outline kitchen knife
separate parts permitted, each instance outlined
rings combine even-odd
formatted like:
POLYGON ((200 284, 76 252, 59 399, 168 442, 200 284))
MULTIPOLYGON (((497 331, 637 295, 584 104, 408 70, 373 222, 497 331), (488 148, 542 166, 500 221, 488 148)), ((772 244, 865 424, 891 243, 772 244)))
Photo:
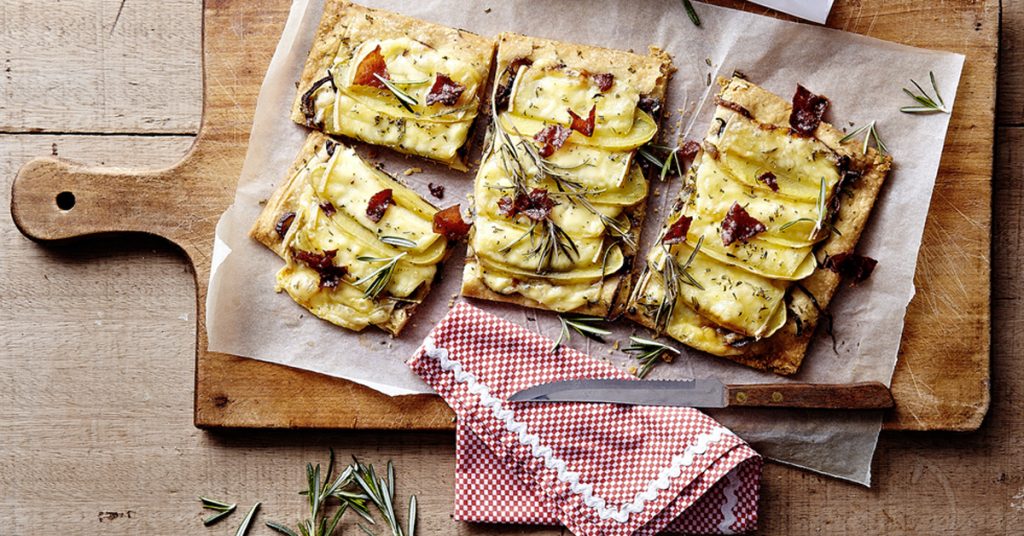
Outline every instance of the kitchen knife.
POLYGON ((890 391, 884 384, 877 382, 842 384, 763 384, 725 385, 716 379, 672 380, 577 379, 540 384, 515 393, 508 400, 516 402, 582 402, 664 406, 682 406, 704 408, 743 407, 771 407, 827 409, 889 409, 894 403, 890 391))

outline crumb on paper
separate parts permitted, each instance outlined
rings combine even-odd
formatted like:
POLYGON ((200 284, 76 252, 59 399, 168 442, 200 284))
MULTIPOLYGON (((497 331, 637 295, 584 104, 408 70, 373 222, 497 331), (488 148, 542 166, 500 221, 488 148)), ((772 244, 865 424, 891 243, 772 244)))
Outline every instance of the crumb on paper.
POLYGON ((411 167, 403 171, 403 175, 408 176, 410 176, 414 174, 423 172, 423 169, 419 167, 411 167))
POLYGON ((484 9, 484 13, 488 14, 492 12, 492 8, 488 7, 484 9))
POLYGON ((637 372, 638 368, 634 365, 632 365, 628 367, 627 370, 630 374, 635 376, 637 372))
POLYGON ((454 306, 455 302, 458 297, 458 293, 453 293, 449 299, 448 304, 448 308, 450 309, 454 306))
POLYGON ((258 205, 260 206, 264 206, 267 204, 268 200, 267 198, 263 198, 258 201, 258 205))
POLYGON ((621 346, 620 344, 620 340, 614 340, 613 343, 612 348, 615 350, 619 350, 621 346))

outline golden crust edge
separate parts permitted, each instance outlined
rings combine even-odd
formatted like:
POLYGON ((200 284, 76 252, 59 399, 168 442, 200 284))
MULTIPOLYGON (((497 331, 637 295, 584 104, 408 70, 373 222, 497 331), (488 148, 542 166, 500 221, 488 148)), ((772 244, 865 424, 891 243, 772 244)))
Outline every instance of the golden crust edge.
MULTIPOLYGON (((812 294, 822 310, 826 310, 840 284, 840 276, 820 266, 810 276, 795 283, 789 292, 791 306, 785 325, 773 336, 757 341, 742 349, 741 353, 729 355, 706 353, 758 369, 782 375, 793 375, 799 370, 811 340, 815 334, 820 314, 812 300, 795 286, 800 284, 812 294), (799 315, 802 327, 798 329, 793 310, 799 315)), ((853 188, 853 197, 840 205, 840 209, 834 221, 842 235, 833 234, 813 251, 832 255, 843 252, 854 251, 892 164, 892 158, 871 149, 864 155, 853 149, 857 142, 838 143, 846 135, 828 123, 822 122, 816 134, 818 139, 837 152, 850 157, 860 169, 867 170, 853 188)), ((790 106, 784 99, 746 80, 742 80, 753 96, 749 98, 729 99, 746 108, 757 121, 788 127, 790 106)), ((650 329, 656 329, 653 320, 636 309, 630 313, 627 306, 626 317, 650 329)), ((723 95, 737 79, 719 79, 723 95)))
MULTIPOLYGON (((573 310, 570 313, 592 315, 613 318, 619 316, 624 311, 635 277, 637 260, 640 256, 640 251, 634 251, 626 260, 628 268, 606 279, 601 291, 602 300, 573 310), (606 297, 608 297, 607 305, 603 305, 606 297)), ((584 45, 571 44, 506 32, 499 35, 496 39, 499 48, 504 39, 528 43, 539 41, 567 45, 570 50, 587 49, 615 52, 619 54, 627 54, 637 58, 652 58, 659 62, 658 74, 650 94, 660 100, 664 100, 669 78, 674 71, 670 55, 662 49, 653 46, 649 47, 649 56, 641 56, 634 53, 584 45)), ((554 311, 550 307, 520 294, 501 294, 487 287, 480 276, 467 278, 464 270, 461 288, 461 296, 517 305, 535 309, 554 311)), ((631 207, 625 212, 639 230, 636 237, 638 244, 641 239, 649 194, 642 201, 631 207)), ((479 273, 479 264, 476 260, 471 247, 467 245, 466 265, 477 265, 479 273)), ((496 60, 495 77, 500 76, 502 68, 500 62, 496 60)))
MULTIPOLYGON (((286 175, 287 180, 277 187, 250 229, 249 236, 265 246, 283 259, 286 259, 282 239, 277 235, 275 227, 280 214, 290 208, 288 204, 293 200, 298 186, 299 172, 319 150, 322 145, 332 138, 318 131, 311 131, 286 175)), ((397 337, 415 313, 418 304, 412 303, 406 306, 394 309, 386 322, 371 324, 397 337)), ((428 296, 434 281, 427 281, 409 298, 417 302, 428 296)), ((450 256, 452 248, 448 247, 443 258, 437 264, 439 272, 450 256)), ((338 143, 340 149, 345 149, 345 144, 338 143)), ((296 302, 301 307, 309 311, 307 307, 296 302)))
MULTIPOLYGON (((488 72, 492 64, 497 41, 464 30, 452 28, 385 10, 370 8, 344 0, 326 0, 322 17, 298 82, 290 116, 292 121, 305 127, 309 127, 302 111, 302 96, 316 80, 318 75, 331 66, 335 52, 343 33, 341 22, 345 19, 369 15, 398 24, 414 24, 433 31, 456 31, 465 36, 479 39, 479 45, 489 47, 488 72)), ((467 160, 473 137, 472 127, 462 147, 451 160, 442 160, 405 152, 394 146, 377 144, 372 145, 386 147, 397 152, 444 164, 455 170, 463 172, 468 171, 467 160)), ((482 94, 477 98, 481 104, 485 101, 482 94)), ((484 92, 487 86, 483 84, 479 91, 484 92)), ((479 111, 479 106, 474 116, 474 124, 479 111)))

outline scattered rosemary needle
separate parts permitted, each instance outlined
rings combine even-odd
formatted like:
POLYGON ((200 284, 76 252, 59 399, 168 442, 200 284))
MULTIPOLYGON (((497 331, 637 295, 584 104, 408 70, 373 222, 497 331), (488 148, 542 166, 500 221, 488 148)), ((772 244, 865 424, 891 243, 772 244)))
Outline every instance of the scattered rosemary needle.
MULTIPOLYGON (((354 480, 365 495, 377 508, 382 515, 391 531, 392 536, 415 536, 411 531, 415 529, 415 521, 408 524, 407 528, 411 529, 407 535, 403 530, 398 520, 393 504, 395 492, 395 473, 393 465, 389 460, 387 467, 386 477, 377 477, 373 465, 365 465, 354 459, 354 463, 350 466, 354 480)), ((410 518, 414 518, 416 505, 415 496, 410 499, 410 518)), ((364 532, 372 534, 368 529, 360 525, 364 532)))
POLYGON ((879 152, 884 156, 887 152, 887 148, 878 134, 875 120, 854 130, 839 140, 840 145, 856 137, 864 132, 864 140, 862 146, 862 154, 866 154, 872 140, 873 140, 879 152))
POLYGON ((826 219, 827 212, 826 201, 827 187, 825 178, 821 177, 820 187, 816 205, 817 215, 814 219, 804 217, 793 220, 786 223, 779 228, 780 231, 784 231, 800 222, 807 222, 815 224, 807 240, 813 240, 816 234, 822 229, 827 227, 833 232, 842 237, 842 233, 829 222, 826 219))
POLYGON ((252 521, 255 515, 261 504, 262 503, 257 502, 249 511, 236 531, 235 536, 243 536, 247 535, 252 521))
POLYGON ((570 329, 586 337, 599 342, 604 342, 603 337, 611 334, 610 331, 593 326, 595 323, 606 322, 604 318, 600 317, 577 315, 559 315, 558 317, 561 324, 561 330, 558 338, 550 349, 551 352, 556 352, 561 346, 563 342, 568 342, 572 339, 570 329))
POLYGON ((659 361, 663 361, 663 355, 668 354, 676 357, 682 353, 675 348, 659 342, 634 336, 630 336, 631 345, 621 351, 635 355, 639 365, 636 369, 635 374, 638 378, 644 378, 653 368, 659 361))
POLYGON ((683 6, 690 20, 695 26, 699 27, 701 26, 701 22, 690 0, 682 0, 683 6))
POLYGON ((403 237, 393 236, 382 236, 378 239, 384 243, 393 246, 398 247, 411 248, 416 246, 415 242, 409 239, 403 237))
POLYGON ((678 154, 680 147, 668 147, 660 145, 648 144, 638 150, 637 154, 659 169, 659 180, 664 182, 673 168, 679 177, 684 175, 678 154), (668 152, 665 160, 660 160, 656 155, 651 152, 651 149, 664 151, 668 152))
POLYGON ((374 76, 392 93, 403 107, 409 112, 414 114, 416 113, 412 106, 414 105, 418 105, 418 100, 406 93, 395 85, 395 83, 375 73, 374 76))
POLYGON ((226 517, 235 511, 237 504, 231 504, 211 498, 200 496, 199 498, 202 504, 203 508, 216 511, 217 513, 203 520, 204 526, 209 526, 217 522, 226 517))
POLYGON ((376 299, 387 286, 392 277, 399 260, 408 253, 404 252, 393 257, 387 258, 383 258, 363 256, 357 257, 359 261, 376 263, 377 262, 384 262, 385 264, 353 283, 357 287, 366 283, 370 283, 363 292, 365 296, 372 299, 376 299))
POLYGON ((934 98, 929 94, 913 79, 910 80, 919 93, 915 93, 911 90, 907 88, 903 88, 903 92, 915 100, 919 105, 905 106, 900 108, 900 112, 913 114, 944 113, 949 113, 938 89, 933 71, 929 71, 929 77, 932 88, 935 94, 934 98))

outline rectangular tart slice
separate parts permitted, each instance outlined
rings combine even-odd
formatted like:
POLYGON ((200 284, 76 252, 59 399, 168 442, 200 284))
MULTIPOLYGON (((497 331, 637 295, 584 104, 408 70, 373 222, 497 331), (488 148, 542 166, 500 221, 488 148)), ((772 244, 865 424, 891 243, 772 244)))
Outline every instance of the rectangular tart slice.
POLYGON ((635 284, 626 315, 644 325, 692 347, 759 369, 787 375, 797 372, 819 321, 840 282, 835 259, 856 260, 855 247, 891 165, 891 158, 873 149, 864 150, 859 141, 842 142, 844 134, 820 119, 829 102, 798 85, 794 105, 742 78, 723 79, 711 128, 683 181, 680 195, 635 284))
POLYGON ((493 58, 494 44, 492 40, 461 30, 449 28, 385 11, 366 8, 343 0, 328 0, 299 84, 292 112, 292 120, 330 134, 341 135, 439 161, 459 170, 466 170, 464 159, 466 144, 493 58))
POLYGON ((421 300, 427 295, 441 263, 448 253, 447 239, 433 231, 434 216, 438 211, 415 192, 363 160, 353 150, 318 133, 311 133, 285 180, 269 200, 250 232, 251 236, 285 259, 285 265, 277 274, 276 290, 286 292, 299 304, 316 316, 357 332, 372 324, 396 336, 400 332, 421 300))
POLYGON ((649 185, 634 158, 637 149, 657 134, 657 119, 672 64, 667 54, 654 48, 645 56, 626 52, 559 42, 507 33, 500 35, 491 110, 493 119, 481 165, 474 183, 475 220, 469 243, 462 288, 463 295, 556 311, 608 316, 620 312, 626 300, 631 260, 636 254, 649 185))

